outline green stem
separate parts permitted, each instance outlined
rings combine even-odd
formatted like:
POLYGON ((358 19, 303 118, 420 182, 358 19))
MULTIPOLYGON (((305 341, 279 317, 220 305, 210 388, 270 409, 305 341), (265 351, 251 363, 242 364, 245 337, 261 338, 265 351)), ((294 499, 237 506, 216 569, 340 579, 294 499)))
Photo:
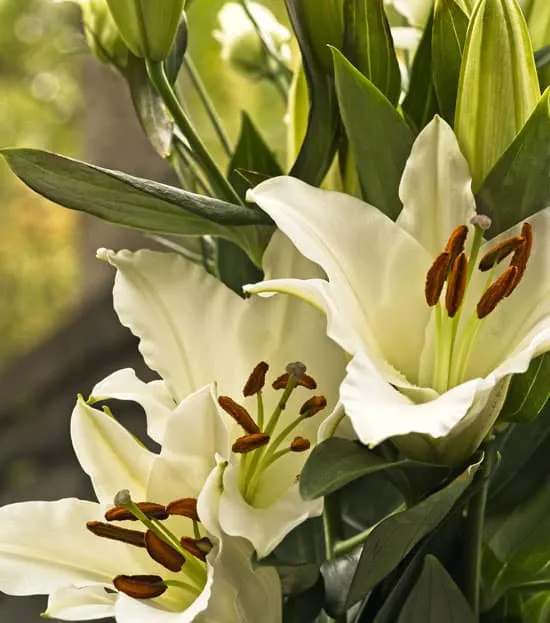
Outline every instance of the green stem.
POLYGON ((146 60, 147 71, 150 79, 163 101, 178 127, 187 140, 198 163, 204 172, 214 191, 218 197, 232 203, 243 204, 236 192, 226 179, 209 153, 204 144, 196 132, 187 115, 181 106, 165 73, 163 63, 146 60))
MULTIPOLYGON (((342 534, 340 509, 339 510, 337 493, 326 496, 324 500, 323 517, 323 522, 325 549, 325 556, 328 561, 336 557, 336 544, 341 540, 342 534)), ((327 615, 327 623, 345 623, 346 619, 345 615, 336 619, 327 615)))

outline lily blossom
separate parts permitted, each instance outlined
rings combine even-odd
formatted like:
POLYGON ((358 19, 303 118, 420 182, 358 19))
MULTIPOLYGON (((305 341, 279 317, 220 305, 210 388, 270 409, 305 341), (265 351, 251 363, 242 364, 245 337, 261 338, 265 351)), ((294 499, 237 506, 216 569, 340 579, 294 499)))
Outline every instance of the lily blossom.
POLYGON ((484 232, 491 219, 476 214, 469 170, 451 128, 438 116, 416 138, 402 177, 399 192, 404 208, 395 223, 373 206, 346 195, 317 189, 290 177, 269 179, 250 191, 248 198, 268 213, 302 253, 323 268, 328 279, 302 280, 292 279, 267 281, 245 288, 252 293, 287 292, 310 302, 328 316, 328 334, 352 356, 341 390, 341 400, 360 440, 371 447, 391 437, 411 457, 457 465, 469 458, 494 425, 504 400, 510 375, 526 371, 531 360, 550 348, 550 208, 544 209, 489 241, 484 241, 484 232))
MULTIPOLYGON (((92 391, 92 399, 112 398, 139 402, 146 411, 149 435, 156 440, 163 436, 172 413, 187 396, 214 381, 217 387, 217 414, 196 412, 197 420, 218 416, 226 431, 227 443, 217 451, 220 457, 216 470, 220 473, 219 522, 226 534, 248 538, 260 557, 267 555, 288 532, 308 518, 322 513, 322 501, 302 501, 296 480, 310 449, 317 441, 323 421, 337 406, 338 390, 345 368, 344 354, 325 335, 323 318, 309 307, 287 297, 243 299, 205 271, 177 254, 143 250, 135 253, 127 251, 116 252, 102 250, 98 254, 117 268, 114 290, 114 305, 120 321, 140 339, 139 348, 148 366, 163 378, 149 383, 141 382, 132 370, 120 370, 99 383, 92 391)), ((265 252, 264 267, 268 274, 292 274, 298 276, 315 274, 316 267, 299 255, 282 234, 276 234, 265 252)))
POLYGON ((108 413, 94 408, 79 397, 71 418, 71 435, 75 452, 84 471, 89 475, 99 503, 67 498, 52 502, 25 502, 0 507, 0 590, 13 595, 50 594, 45 617, 73 620, 115 617, 118 623, 186 623, 200 620, 218 623, 266 620, 272 623, 281 622, 281 587, 276 570, 268 568, 252 569, 252 547, 244 540, 223 535, 213 509, 196 500, 200 492, 218 488, 218 484, 212 476, 216 452, 225 435, 225 429, 212 430, 217 418, 207 418, 197 426, 196 412, 216 411, 212 387, 206 387, 184 400, 173 413, 165 429, 165 438, 160 454, 155 454, 144 447, 108 413))

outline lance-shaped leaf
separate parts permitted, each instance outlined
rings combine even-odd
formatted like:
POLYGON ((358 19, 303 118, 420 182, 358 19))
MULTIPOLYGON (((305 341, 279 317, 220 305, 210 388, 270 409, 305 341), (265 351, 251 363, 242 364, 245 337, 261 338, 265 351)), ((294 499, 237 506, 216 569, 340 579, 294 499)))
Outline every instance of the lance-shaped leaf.
POLYGON ((401 76, 389 25, 386 16, 382 0, 344 0, 344 21, 345 25, 344 44, 344 52, 347 58, 395 105, 398 101, 401 88, 401 76))
POLYGON ((473 12, 468 29, 462 64, 457 100, 455 131, 462 149, 471 169, 474 190, 478 189, 489 172, 520 131, 537 104, 540 94, 532 48, 526 23, 521 9, 516 0, 480 0, 473 12))
POLYGON ((332 76, 332 63, 327 45, 342 47, 344 30, 341 0, 286 0, 287 11, 300 47, 310 102, 306 133, 296 160, 290 174, 314 185, 320 185, 334 158, 340 131, 340 123, 332 76))
POLYGON ((398 194, 400 179, 413 142, 413 135, 407 124, 386 97, 366 78, 337 50, 333 50, 336 86, 341 114, 352 154, 357 166, 363 198, 395 220, 401 210, 401 204, 398 194))
POLYGON ((468 25, 468 17, 455 0, 436 0, 434 11, 432 38, 432 54, 433 80, 439 106, 440 113, 451 126, 454 122, 455 110, 462 56, 468 25))
POLYGON ((249 246, 246 239, 248 227, 231 227, 235 225, 257 225, 270 223, 261 212, 250 207, 238 206, 216 199, 192 193, 160 183, 91 165, 44 151, 31 149, 7 149, 1 151, 13 172, 32 189, 43 196, 65 207, 88 213, 110 222, 138 229, 157 233, 187 235, 215 235, 231 240, 245 248, 250 257, 259 265, 261 261, 262 250, 249 246))

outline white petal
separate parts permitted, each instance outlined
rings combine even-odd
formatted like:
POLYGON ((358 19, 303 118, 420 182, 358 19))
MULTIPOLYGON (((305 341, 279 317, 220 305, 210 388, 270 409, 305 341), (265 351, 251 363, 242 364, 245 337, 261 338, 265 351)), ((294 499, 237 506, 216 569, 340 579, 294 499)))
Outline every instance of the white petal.
POLYGON ((420 242, 433 257, 437 256, 443 249, 451 232, 458 226, 468 224, 470 219, 475 213, 475 202, 471 187, 471 178, 466 160, 462 155, 452 128, 437 115, 421 132, 414 143, 401 180, 399 192, 404 207, 397 220, 398 224, 420 242))
POLYGON ((422 34, 422 30, 414 27, 392 27, 391 32, 395 47, 401 49, 414 53, 420 41, 422 34))
POLYGON ((88 587, 66 587, 57 590, 49 596, 47 609, 42 616, 71 621, 82 620, 89 620, 113 617, 115 613, 115 604, 117 597, 117 593, 107 592, 103 586, 92 586, 88 587))
POLYGON ((363 337, 365 346, 371 357, 384 358, 408 378, 416 378, 418 371, 418 361, 424 338, 424 329, 429 317, 429 310, 424 301, 424 280, 432 260, 426 251, 408 234, 375 208, 355 198, 343 194, 317 189, 291 177, 280 177, 265 181, 248 193, 248 197, 265 210, 305 256, 319 264, 325 271, 334 289, 335 305, 345 311, 347 323, 351 324, 355 332, 363 337), (408 310, 407 323, 403 322, 403 308, 408 310), (377 342, 378 352, 373 349, 377 342))
POLYGON ((425 26, 430 12, 433 5, 433 0, 391 0, 391 2, 400 13, 407 18, 410 25, 422 28, 425 26))
POLYGON ((144 501, 146 488, 155 455, 139 444, 133 436, 111 416, 86 404, 83 399, 79 398, 71 416, 71 436, 75 452, 83 469, 91 478, 98 500, 105 503, 111 504, 116 493, 123 489, 128 489, 136 501, 144 501))
POLYGON ((128 368, 116 371, 98 383, 91 392, 91 397, 97 400, 113 398, 113 399, 133 401, 141 405, 145 412, 147 419, 147 426, 148 434, 151 438, 160 443, 163 436, 166 423, 171 411, 175 408, 176 404, 167 389, 164 381, 158 380, 146 383, 137 378, 134 370, 128 368))

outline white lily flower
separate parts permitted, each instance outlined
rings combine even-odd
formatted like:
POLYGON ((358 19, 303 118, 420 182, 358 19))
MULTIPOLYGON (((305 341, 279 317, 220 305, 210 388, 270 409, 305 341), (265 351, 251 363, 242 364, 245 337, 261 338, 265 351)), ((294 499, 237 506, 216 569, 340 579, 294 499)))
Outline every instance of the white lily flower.
POLYGON ((276 571, 266 567, 253 572, 251 562, 252 548, 245 540, 222 535, 214 511, 196 500, 199 492, 217 488, 218 484, 211 476, 215 453, 224 442, 225 429, 212 430, 218 420, 214 417, 207 418, 197 427, 196 412, 216 411, 212 387, 205 387, 182 402, 172 415, 166 427, 164 443, 158 456, 146 449, 110 415, 94 408, 79 399, 71 417, 71 433, 74 449, 83 469, 90 477, 99 503, 67 498, 54 502, 27 502, 8 505, 0 509, 0 590, 13 595, 50 594, 46 617, 75 620, 115 617, 118 623, 185 623, 193 621, 254 623, 259 620, 277 623, 281 621, 281 588, 276 571), (124 506, 112 506, 114 497, 124 506), (131 502, 129 494, 129 490, 137 503, 131 502))
MULTIPOLYGON (((243 299, 198 266, 175 254, 143 250, 135 253, 103 251, 98 254, 117 268, 114 290, 114 305, 120 321, 141 339, 139 347, 147 365, 164 379, 146 384, 137 379, 132 370, 120 370, 98 384, 92 391, 92 398, 112 398, 136 401, 142 405, 147 415, 149 435, 155 440, 162 436, 173 411, 187 395, 212 382, 218 384, 219 419, 227 429, 229 442, 217 451, 221 457, 218 470, 223 476, 219 502, 220 524, 225 533, 246 538, 253 544, 260 557, 265 556, 297 525, 322 511, 322 501, 302 501, 296 481, 310 448, 317 440, 325 417, 335 408, 345 367, 345 356, 325 335, 323 318, 309 307, 287 297, 243 299), (293 362, 304 362, 308 372, 302 376, 301 364, 290 365, 290 376, 285 368, 293 362), (267 363, 269 367, 268 385, 264 388, 267 363), (320 395, 311 396, 316 382, 320 395)), ((267 274, 305 276, 315 275, 316 267, 299 255, 282 234, 276 234, 266 251, 264 264, 267 274)), ((210 413, 196 413, 197 421, 210 417, 210 413)))
POLYGON ((341 400, 361 442, 373 446, 390 437, 414 457, 456 465, 470 457, 494 424, 503 403, 510 375, 526 371, 532 359, 550 348, 550 207, 487 242, 482 239, 487 218, 476 214, 469 171, 451 128, 438 116, 418 136, 404 170, 399 192, 404 207, 396 223, 372 206, 353 197, 314 188, 288 176, 268 180, 249 192, 249 198, 266 211, 305 256, 321 265, 328 280, 272 280, 245 288, 252 293, 287 292, 307 300, 328 315, 328 334, 353 357, 341 388, 341 400))

